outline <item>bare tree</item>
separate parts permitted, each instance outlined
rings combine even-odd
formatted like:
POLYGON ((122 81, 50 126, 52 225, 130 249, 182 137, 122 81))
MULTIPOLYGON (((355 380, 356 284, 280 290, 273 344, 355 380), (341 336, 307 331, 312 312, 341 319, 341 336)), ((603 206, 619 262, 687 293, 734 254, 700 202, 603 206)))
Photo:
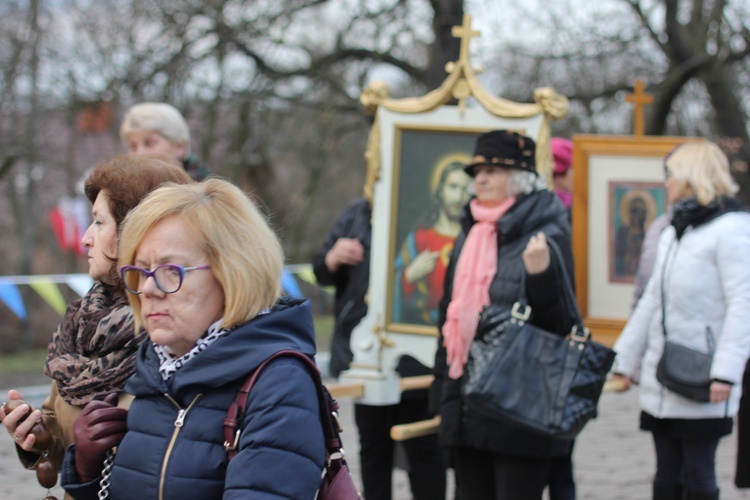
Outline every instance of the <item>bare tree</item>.
POLYGON ((665 55, 667 63, 660 82, 656 85, 655 100, 647 132, 658 135, 666 131, 667 119, 675 99, 689 81, 697 78, 705 88, 713 108, 713 120, 717 135, 739 138, 750 147, 747 128, 748 117, 740 95, 743 89, 738 83, 738 74, 747 70, 742 66, 750 57, 750 10, 744 2, 733 2, 729 0, 688 2, 675 0, 664 0, 648 8, 645 1, 625 0, 637 15, 642 25, 647 31, 654 45, 665 55))
MULTIPOLYGON (((372 79, 388 79, 394 97, 421 94, 437 87, 446 76, 445 64, 457 58, 459 40, 451 35, 450 28, 461 23, 464 12, 471 12, 484 34, 472 46, 474 64, 486 66, 483 81, 498 94, 519 101, 531 101, 533 88, 550 85, 571 98, 571 117, 558 127, 559 132, 628 133, 631 113, 623 95, 631 90, 635 75, 646 79, 657 100, 648 112, 648 133, 702 134, 737 138, 745 146, 748 98, 741 83, 748 81, 748 8, 741 1, 613 0, 585 6, 578 0, 550 3, 437 0, 396 0, 389 2, 326 0, 174 0, 168 3, 155 0, 39 0, 43 15, 49 17, 40 53, 40 112, 66 116, 67 130, 80 109, 92 102, 110 102, 114 115, 109 131, 110 149, 118 147, 117 126, 124 110, 136 101, 169 101, 188 117, 194 137, 194 149, 214 172, 234 179, 260 200, 284 234, 292 260, 304 260, 332 214, 360 192, 364 142, 370 123, 358 104, 359 93, 372 79)), ((3 122, 16 125, 26 117, 17 103, 23 95, 17 82, 29 75, 30 33, 9 19, 27 16, 27 3, 7 2, 0 23, 0 110, 3 122)), ((35 150, 47 165, 63 166, 68 178, 81 174, 91 162, 80 150, 85 138, 74 131, 56 135, 56 148, 65 135, 66 156, 43 140, 35 150)), ((0 175, 7 175, 22 155, 10 146, 0 151, 0 175)), ((24 135, 23 128, 8 126, 2 139, 24 135)), ((61 182, 69 192, 72 181, 61 182)))
POLYGON ((0 271, 10 274, 85 270, 85 263, 58 250, 45 216, 61 196, 69 196, 88 167, 122 148, 118 134, 119 121, 129 105, 146 100, 171 102, 187 116, 194 137, 193 149, 214 173, 233 179, 257 199, 283 237, 289 262, 307 262, 334 216, 363 189, 365 141, 371 124, 357 98, 371 80, 387 80, 393 97, 422 95, 444 82, 446 63, 458 59, 459 42, 450 31, 469 12, 483 35, 471 45, 473 65, 485 67, 482 82, 496 94, 516 101, 531 102, 534 87, 551 86, 571 99, 570 117, 556 125, 556 133, 630 133, 632 110, 624 100, 636 78, 643 78, 656 101, 647 111, 648 134, 703 135, 717 139, 731 155, 738 180, 747 182, 749 93, 750 71, 750 4, 743 0, 605 0, 599 2, 527 0, 523 2, 488 0, 253 0, 6 0, 0 3, 0 232, 11 236, 0 241, 0 271), (112 112, 103 131, 92 132, 80 127, 80 116, 100 106, 112 112))
POLYGON ((627 134, 632 131, 632 109, 625 101, 625 95, 631 92, 636 78, 644 79, 655 101, 647 110, 646 133, 652 135, 689 135, 706 136, 724 145, 732 160, 733 170, 746 198, 750 187, 746 173, 750 154, 747 125, 750 100, 746 82, 750 81, 750 6, 741 0, 613 0, 590 4, 572 0, 552 4, 531 0, 512 9, 489 13, 482 20, 486 32, 502 34, 497 37, 481 37, 476 55, 490 67, 484 77, 486 84, 501 94, 517 100, 527 100, 534 87, 549 85, 571 98, 570 116, 555 128, 558 134, 587 133, 627 134), (518 33, 531 33, 535 36, 520 37, 518 33))

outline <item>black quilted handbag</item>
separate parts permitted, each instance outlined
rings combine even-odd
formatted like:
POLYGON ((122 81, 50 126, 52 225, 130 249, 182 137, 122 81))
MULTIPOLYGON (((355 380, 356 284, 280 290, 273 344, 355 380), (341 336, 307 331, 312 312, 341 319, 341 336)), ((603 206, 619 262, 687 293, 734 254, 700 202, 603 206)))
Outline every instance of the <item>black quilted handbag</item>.
POLYGON ((520 297, 508 314, 496 306, 488 306, 481 314, 477 337, 472 344, 467 365, 467 380, 462 389, 464 399, 470 408, 490 418, 553 438, 573 439, 596 413, 597 404, 607 375, 615 358, 614 350, 593 341, 588 330, 583 325, 559 248, 552 240, 548 240, 551 250, 557 256, 566 305, 574 325, 569 335, 565 337, 541 329, 528 322, 531 312, 523 288, 520 297))

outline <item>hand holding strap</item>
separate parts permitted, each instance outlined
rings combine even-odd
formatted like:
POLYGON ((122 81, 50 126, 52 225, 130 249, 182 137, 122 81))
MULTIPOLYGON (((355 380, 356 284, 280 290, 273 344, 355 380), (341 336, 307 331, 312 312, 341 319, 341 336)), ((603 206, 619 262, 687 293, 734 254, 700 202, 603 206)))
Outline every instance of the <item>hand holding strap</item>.
MULTIPOLYGON (((552 258, 550 260, 550 266, 553 266, 558 276, 560 284, 562 288, 562 298, 575 330, 584 331, 583 321, 578 308, 577 303, 573 289, 571 277, 569 277, 562 252, 558 245, 552 238, 548 237, 547 242, 552 258)), ((526 292, 526 277, 525 268, 523 268, 518 301, 513 305, 512 314, 517 320, 526 321, 529 319, 531 312, 526 292)))

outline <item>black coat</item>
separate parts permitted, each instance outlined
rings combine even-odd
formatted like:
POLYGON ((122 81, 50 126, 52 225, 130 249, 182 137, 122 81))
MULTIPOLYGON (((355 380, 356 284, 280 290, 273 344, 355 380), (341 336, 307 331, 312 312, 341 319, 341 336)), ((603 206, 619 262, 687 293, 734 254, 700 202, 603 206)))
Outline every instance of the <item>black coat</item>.
MULTIPOLYGON (((497 223, 498 233, 498 255, 497 272, 490 286, 489 295, 492 303, 510 308, 519 297, 521 280, 524 274, 527 297, 533 312, 530 322, 542 328, 567 336, 573 325, 561 299, 563 289, 558 278, 558 266, 565 265, 569 276, 573 277, 573 261, 570 249, 570 231, 567 212, 556 196, 550 191, 542 191, 518 197, 517 201, 497 223), (559 262, 551 253, 551 265, 545 272, 535 275, 525 275, 522 254, 530 238, 542 230, 547 238, 554 240, 562 251, 564 262, 559 262)), ((441 330, 434 371, 436 379, 431 390, 431 408, 441 414, 440 445, 451 447, 460 446, 479 449, 503 455, 541 458, 565 455, 570 449, 571 441, 548 438, 494 421, 469 410, 461 398, 461 387, 465 379, 449 379, 445 348, 443 344, 442 329, 452 294, 455 267, 467 234, 474 222, 467 205, 462 218, 462 231, 456 241, 446 274, 445 291, 440 307, 439 326, 441 330)), ((518 386, 518 391, 523 390, 523 380, 508 381, 518 386)))
POLYGON ((743 393, 740 401, 738 414, 736 419, 737 423, 737 449, 735 475, 735 485, 739 488, 750 488, 750 363, 747 363, 743 378, 743 393))
POLYGON ((369 284, 371 221, 371 210, 368 200, 361 198, 349 204, 328 232, 319 250, 313 258, 313 270, 319 285, 335 286, 335 324, 330 353, 330 371, 332 376, 337 377, 341 371, 347 369, 352 360, 353 356, 350 346, 350 338, 353 329, 367 313, 365 298, 369 284), (325 256, 339 238, 347 238, 358 239, 364 248, 364 259, 356 266, 342 266, 335 272, 330 272, 325 263, 325 256))
MULTIPOLYGON (((335 302, 335 324, 330 353, 330 374, 335 377, 348 368, 353 358, 350 343, 352 331, 367 313, 367 305, 365 299, 369 284, 371 232, 371 210, 368 200, 361 198, 349 204, 333 225, 327 234, 319 250, 313 259, 313 270, 319 284, 336 287, 335 302), (353 266, 343 265, 335 272, 330 272, 325 263, 325 256, 339 238, 354 238, 359 240, 364 248, 364 259, 358 264, 353 266)), ((402 377, 425 375, 430 373, 429 369, 410 356, 404 356, 399 360, 396 370, 402 377)), ((403 397, 426 397, 425 391, 408 391, 403 397)))

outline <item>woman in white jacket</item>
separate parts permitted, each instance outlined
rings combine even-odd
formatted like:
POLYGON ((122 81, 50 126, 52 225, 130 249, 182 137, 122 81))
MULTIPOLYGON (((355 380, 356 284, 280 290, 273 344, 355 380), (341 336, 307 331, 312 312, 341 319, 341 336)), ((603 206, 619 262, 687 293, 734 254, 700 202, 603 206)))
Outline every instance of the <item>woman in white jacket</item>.
POLYGON ((741 393, 743 371, 750 352, 750 266, 745 257, 750 253, 750 216, 733 197, 738 188, 731 177, 727 158, 715 143, 700 141, 679 146, 665 159, 665 186, 669 203, 675 204, 672 223, 661 235, 654 271, 643 295, 614 347, 617 357, 613 370, 614 377, 622 380, 626 389, 634 381, 640 382, 641 429, 652 432, 655 445, 657 469, 653 484, 653 500, 719 499, 715 470, 715 457, 720 437, 732 432, 732 417, 736 414, 741 393), (670 341, 701 351, 714 353, 710 374, 710 402, 694 401, 669 390, 657 382, 656 369, 663 352, 665 328, 670 341))

